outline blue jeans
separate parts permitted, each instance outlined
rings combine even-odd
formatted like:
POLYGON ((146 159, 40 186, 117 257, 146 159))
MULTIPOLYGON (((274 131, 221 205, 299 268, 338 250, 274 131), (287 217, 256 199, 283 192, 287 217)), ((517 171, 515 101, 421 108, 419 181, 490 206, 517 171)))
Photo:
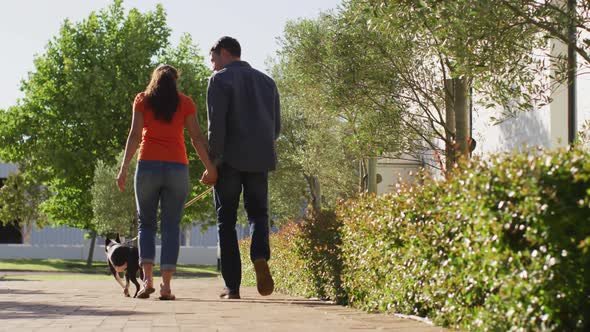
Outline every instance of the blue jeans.
POLYGON ((261 258, 270 260, 268 205, 268 172, 242 172, 224 163, 218 170, 219 177, 214 189, 214 199, 217 216, 220 248, 221 271, 227 288, 233 291, 238 291, 241 283, 241 263, 236 230, 237 213, 242 189, 244 194, 244 206, 249 220, 251 237, 250 256, 251 261, 261 258))
POLYGON ((155 241, 157 229, 158 205, 160 208, 161 230, 161 250, 160 269, 164 271, 175 271, 179 252, 179 242, 180 222, 182 217, 185 201, 189 191, 189 180, 188 165, 172 162, 140 160, 137 165, 135 176, 135 190, 139 227, 139 248, 140 264, 155 262, 155 241))

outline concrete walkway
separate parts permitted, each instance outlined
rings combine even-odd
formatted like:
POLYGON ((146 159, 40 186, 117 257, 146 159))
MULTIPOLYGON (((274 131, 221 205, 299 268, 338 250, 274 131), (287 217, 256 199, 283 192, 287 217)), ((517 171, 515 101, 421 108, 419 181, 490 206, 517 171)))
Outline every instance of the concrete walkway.
POLYGON ((115 281, 108 279, 90 280, 86 278, 77 281, 74 276, 67 279, 30 281, 13 276, 9 279, 0 280, 0 331, 113 331, 340 331, 441 331, 442 329, 418 321, 398 318, 391 315, 370 314, 344 307, 323 302, 274 294, 268 297, 260 297, 254 288, 243 288, 241 300, 221 300, 216 297, 222 283, 218 278, 178 279, 173 281, 173 290, 177 297, 177 301, 159 301, 156 297, 145 300, 125 298, 115 281))

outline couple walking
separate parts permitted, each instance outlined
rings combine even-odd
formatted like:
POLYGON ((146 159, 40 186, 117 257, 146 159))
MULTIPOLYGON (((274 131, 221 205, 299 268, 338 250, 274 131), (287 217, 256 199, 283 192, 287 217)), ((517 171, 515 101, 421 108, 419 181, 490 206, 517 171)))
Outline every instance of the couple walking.
POLYGON ((134 182, 139 225, 138 235, 140 263, 144 272, 144 279, 138 298, 148 298, 155 290, 153 284, 153 267, 155 259, 155 239, 157 227, 158 205, 160 209, 162 247, 160 265, 162 280, 160 287, 160 300, 174 300, 170 282, 175 271, 179 250, 179 226, 189 189, 188 161, 184 141, 184 127, 188 130, 192 145, 205 167, 201 180, 205 185, 214 186, 214 203, 216 211, 221 255, 221 272, 226 285, 219 297, 226 299, 240 299, 241 263, 236 230, 237 211, 242 190, 251 231, 251 244, 250 257, 256 270, 258 291, 262 295, 271 295, 275 286, 267 264, 270 257, 268 207, 268 172, 276 167, 275 141, 280 132, 280 107, 278 90, 273 80, 241 60, 241 47, 237 40, 227 36, 219 39, 210 50, 210 58, 214 72, 210 78, 207 94, 208 128, 208 142, 200 132, 194 101, 177 90, 178 72, 170 65, 160 65, 154 71, 150 82, 145 91, 138 94, 134 100, 132 123, 125 150, 125 155, 117 179, 118 188, 124 191, 128 167, 138 147, 139 155, 134 182))

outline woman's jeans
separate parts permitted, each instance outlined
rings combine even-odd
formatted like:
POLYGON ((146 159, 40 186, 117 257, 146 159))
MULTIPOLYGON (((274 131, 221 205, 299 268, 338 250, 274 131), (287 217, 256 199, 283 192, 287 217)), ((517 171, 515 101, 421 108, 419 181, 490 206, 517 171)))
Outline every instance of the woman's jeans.
POLYGON ((155 241, 157 229, 158 206, 160 207, 161 231, 161 249, 160 270, 165 271, 175 271, 179 252, 179 241, 180 223, 186 198, 189 191, 189 181, 188 166, 182 163, 145 160, 139 160, 135 176, 135 191, 139 225, 139 248, 140 264, 155 263, 155 241))
POLYGON ((214 189, 214 199, 217 216, 220 249, 221 271, 227 288, 231 291, 239 291, 241 280, 241 263, 236 230, 237 212, 242 191, 244 200, 244 207, 247 213, 251 234, 250 259, 254 261, 260 259, 270 260, 268 203, 268 172, 242 172, 224 163, 218 170, 219 177, 214 189))

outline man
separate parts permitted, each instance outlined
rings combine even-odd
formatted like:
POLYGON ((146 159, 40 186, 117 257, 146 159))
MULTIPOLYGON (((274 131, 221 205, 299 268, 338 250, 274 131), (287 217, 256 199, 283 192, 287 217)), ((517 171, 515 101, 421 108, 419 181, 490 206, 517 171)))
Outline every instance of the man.
POLYGON ((219 39, 210 50, 210 59, 215 73, 210 77, 207 97, 208 113, 209 152, 211 159, 218 168, 218 178, 214 188, 214 198, 217 217, 221 257, 221 271, 226 285, 219 297, 226 299, 240 299, 239 289, 241 282, 241 263, 236 230, 237 211, 242 190, 251 233, 250 257, 256 270, 258 292, 263 296, 270 295, 274 289, 274 284, 267 262, 270 258, 268 206, 268 172, 274 170, 276 165, 275 141, 280 133, 280 106, 278 90, 275 83, 271 78, 250 66, 247 62, 241 61, 241 47, 237 40, 227 36, 219 39))

